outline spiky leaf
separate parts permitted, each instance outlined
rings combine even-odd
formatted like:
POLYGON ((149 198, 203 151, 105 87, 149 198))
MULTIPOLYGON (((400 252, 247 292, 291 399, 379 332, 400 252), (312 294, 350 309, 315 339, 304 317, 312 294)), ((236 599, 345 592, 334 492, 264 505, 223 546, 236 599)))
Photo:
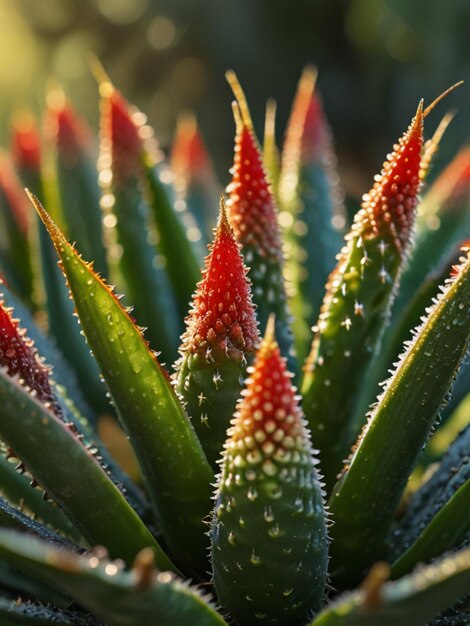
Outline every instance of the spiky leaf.
POLYGON ((175 557, 192 571, 200 572, 206 569, 206 543, 203 520, 210 508, 210 484, 213 474, 190 422, 170 383, 169 377, 147 345, 141 332, 109 288, 78 255, 36 199, 31 198, 47 227, 62 263, 84 332, 102 371, 123 426, 130 438, 140 463, 150 496, 158 514, 163 533, 175 557))
MULTIPOLYGON (((176 134, 172 144, 171 161, 171 168, 175 177, 175 190, 177 195, 178 207, 183 201, 195 220, 201 234, 201 241, 206 244, 212 240, 212 231, 217 219, 216 209, 217 205, 217 186, 211 161, 195 116, 189 113, 184 113, 178 119, 176 134)), ((198 234, 194 231, 192 235, 195 239, 198 234)))
POLYGON ((241 248, 246 264, 250 269, 249 277, 252 282, 253 299, 257 307, 257 316, 261 328, 265 327, 270 314, 274 313, 276 317, 276 333, 282 353, 289 359, 290 370, 296 371, 296 365, 292 350, 293 339, 290 326, 283 273, 283 257, 277 210, 272 192, 263 165, 260 148, 255 133, 245 96, 234 73, 227 72, 227 78, 238 101, 234 108, 236 127, 234 158, 231 182, 227 188, 229 195, 227 203, 229 219, 241 248))
POLYGON ((398 577, 409 571, 419 562, 426 562, 448 550, 459 546, 466 538, 470 537, 470 519, 468 513, 470 505, 470 425, 460 435, 452 445, 429 480, 413 496, 409 504, 405 515, 391 535, 391 539, 396 559, 392 567, 392 577, 398 577))
POLYGON ((470 260, 467 248, 460 267, 442 289, 438 299, 428 311, 428 317, 408 345, 369 418, 358 445, 346 467, 343 476, 333 490, 329 504, 335 520, 333 530, 333 572, 337 579, 352 581, 357 580, 371 563, 384 554, 384 540, 402 492, 434 425, 439 408, 449 391, 469 344, 470 334, 470 260))
POLYGON ((0 530, 0 556, 9 563, 30 574, 40 576, 74 598, 89 610, 101 618, 110 626, 172 626, 176 624, 190 624, 196 626, 223 626, 225 622, 197 591, 168 572, 156 572, 151 557, 146 550, 136 561, 131 572, 122 571, 122 564, 91 554, 82 556, 66 551, 52 548, 36 540, 11 531, 0 530))
POLYGON ((224 203, 222 198, 219 225, 208 257, 202 279, 197 288, 190 313, 186 320, 187 330, 183 338, 180 361, 177 365, 177 390, 186 403, 186 408, 205 451, 209 462, 215 467, 221 453, 227 430, 243 385, 247 364, 253 356, 259 337, 249 284, 241 255, 226 216, 224 203))
POLYGON ((378 345, 397 285, 401 267, 406 256, 416 209, 421 158, 423 113, 421 103, 411 124, 386 162, 372 189, 363 199, 363 203, 347 236, 336 267, 329 277, 326 293, 309 356, 305 364, 302 391, 305 412, 312 432, 312 439, 320 451, 321 466, 328 488, 332 487, 362 424, 353 423, 353 413, 360 387, 378 345))
POLYGON ((139 323, 147 328, 147 339, 161 351, 165 360, 175 360, 178 337, 181 329, 177 316, 175 304, 168 278, 161 262, 161 251, 154 245, 158 236, 150 218, 150 212, 141 160, 144 150, 144 143, 141 135, 143 131, 135 122, 128 105, 118 91, 107 81, 99 87, 102 96, 101 117, 100 179, 103 189, 102 204, 107 214, 104 219, 112 264, 117 282, 124 280, 125 291, 135 309, 135 315, 139 323), (118 244, 122 253, 115 252, 118 244))
POLYGON ((311 340, 311 327, 317 320, 323 298, 328 277, 335 264, 335 256, 340 251, 342 241, 341 230, 345 224, 344 211, 330 132, 322 108, 321 101, 315 90, 316 70, 308 66, 304 71, 300 80, 287 129, 282 158, 282 168, 279 186, 279 196, 282 209, 281 222, 285 227, 286 245, 286 275, 290 284, 291 297, 290 302, 294 320, 293 325, 297 355, 301 362, 306 358, 311 340))
MULTIPOLYGON (((432 618, 453 604, 457 600, 467 594, 470 584, 470 549, 444 558, 432 565, 419 569, 414 573, 395 582, 385 582, 378 568, 372 572, 361 590, 341 596, 312 621, 310 626, 398 626, 426 626, 432 618)), ((464 622, 458 622, 463 626, 464 622)))

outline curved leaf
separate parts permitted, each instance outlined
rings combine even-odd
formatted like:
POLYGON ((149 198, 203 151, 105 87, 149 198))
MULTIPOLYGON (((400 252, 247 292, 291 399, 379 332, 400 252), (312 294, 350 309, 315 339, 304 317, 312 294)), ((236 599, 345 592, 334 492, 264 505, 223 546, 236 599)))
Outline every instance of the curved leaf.
POLYGON ((157 573, 147 550, 137 559, 131 572, 123 571, 119 563, 100 558, 93 554, 82 556, 63 550, 52 548, 37 540, 15 532, 0 529, 0 557, 29 575, 39 576, 73 597, 89 610, 103 619, 110 626, 173 626, 177 624, 190 624, 194 626, 223 626, 227 623, 205 600, 203 596, 194 589, 168 572, 157 573))
POLYGON ((165 537, 174 555, 192 571, 203 572, 207 567, 207 540, 203 519, 210 511, 211 482, 213 474, 190 422, 171 384, 169 377, 147 345, 141 332, 108 287, 79 256, 37 200, 32 198, 37 210, 47 227, 60 257, 84 332, 98 362, 123 425, 129 436, 138 458, 165 537))
POLYGON ((134 511, 85 447, 59 419, 17 382, 4 373, 0 371, 0 436, 24 462, 37 480, 60 506, 83 536, 92 544, 103 544, 112 555, 131 562, 140 549, 149 546, 153 548, 161 567, 173 568, 172 564, 134 511))
POLYGON ((404 517, 392 534, 391 538, 394 543, 396 559, 392 567, 392 576, 396 578, 408 572, 419 562, 426 562, 448 550, 458 547, 466 537, 470 535, 470 453, 470 425, 454 442, 429 480, 413 496, 404 517))
POLYGON ((372 571, 362 589, 342 596, 336 600, 313 620, 309 626, 426 626, 433 617, 452 605, 460 598, 468 594, 470 586, 470 548, 445 558, 432 565, 419 569, 412 574, 395 582, 383 583, 383 579, 374 580, 372 571))
POLYGON ((333 574, 339 580, 350 582, 358 579, 370 564, 385 554, 384 541, 403 490, 435 423, 438 411, 450 390, 456 374, 468 348, 470 336, 470 249, 466 248, 462 262, 428 311, 428 317, 416 331, 413 341, 409 342, 369 419, 356 448, 330 498, 330 506, 335 522, 332 528, 333 542, 332 546, 333 574))

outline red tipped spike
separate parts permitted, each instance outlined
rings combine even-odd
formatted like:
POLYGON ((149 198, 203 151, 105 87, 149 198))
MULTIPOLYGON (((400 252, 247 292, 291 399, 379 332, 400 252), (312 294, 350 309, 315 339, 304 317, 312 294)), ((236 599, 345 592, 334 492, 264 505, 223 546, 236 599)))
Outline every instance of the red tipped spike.
POLYGON ((54 141, 57 145, 59 151, 63 157, 74 160, 76 155, 89 148, 92 142, 92 137, 90 129, 84 120, 78 117, 76 113, 70 104, 65 98, 61 92, 59 95, 54 92, 48 96, 48 108, 46 114, 45 130, 47 138, 54 141))
POLYGON ((276 210, 273 198, 263 165, 261 153, 254 131, 248 107, 244 93, 234 73, 230 71, 225 75, 237 99, 235 116, 236 124, 235 156, 231 182, 227 189, 229 196, 227 204, 229 211, 230 218, 237 240, 243 247, 253 245, 261 256, 269 257, 282 260, 282 249, 276 210))
POLYGON ((11 211, 18 226, 25 235, 28 231, 29 225, 29 208, 24 191, 18 179, 10 159, 6 154, 0 153, 0 188, 4 195, 11 211))
POLYGON ((192 311, 187 319, 187 330, 184 337, 183 351, 205 354, 207 350, 211 350, 212 358, 216 359, 217 352, 237 358, 254 351, 259 338, 254 307, 251 299, 250 286, 239 248, 227 219, 224 202, 222 197, 220 216, 215 238, 205 262, 205 268, 202 279, 199 283, 193 301, 192 311))
POLYGON ((229 199, 227 203, 231 222, 238 242, 245 246, 254 245, 261 256, 282 259, 282 254, 279 230, 275 205, 263 165, 259 147, 253 131, 244 125, 237 129, 234 166, 232 172, 232 181, 228 187, 229 199))
POLYGON ((285 153, 289 159, 303 163, 309 162, 323 157, 325 150, 331 151, 331 139, 320 99, 315 91, 317 72, 314 67, 307 67, 302 74, 294 102, 287 131, 285 143, 285 153))
POLYGON ((52 391, 49 380, 49 371, 40 360, 31 342, 27 340, 16 320, 12 319, 10 312, 0 300, 0 365, 6 368, 10 376, 19 375, 30 389, 36 392, 39 399, 44 403, 51 403, 54 412, 59 413, 60 409, 52 391))
POLYGON ((420 187, 421 152, 423 144, 423 105, 421 101, 410 126, 394 147, 394 151, 388 156, 381 173, 370 192, 363 197, 362 207, 368 216, 375 233, 384 228, 392 229, 398 248, 405 247, 409 240, 418 201, 418 194, 420 187))
POLYGON ((33 117, 29 112, 19 112, 13 116, 12 123, 11 148, 12 157, 16 167, 20 169, 27 169, 35 171, 39 171, 40 167, 41 155, 40 135, 37 126, 33 117))
POLYGON ((296 391, 291 382, 291 376, 287 370, 286 361, 282 356, 274 335, 274 318, 271 316, 267 326, 265 336, 259 348, 248 380, 245 394, 239 402, 237 413, 230 434, 230 440, 234 442, 241 440, 246 443, 252 436, 261 445, 266 456, 277 458, 277 457, 290 452, 292 448, 299 445, 299 436, 303 439, 300 447, 305 448, 308 440, 304 422, 304 417, 296 397, 296 391))
POLYGON ((101 108, 101 138, 109 147, 112 157, 112 166, 113 180, 116 185, 123 185, 130 177, 140 175, 143 150, 143 142, 139 132, 139 128, 133 119, 128 104, 118 91, 113 89, 106 91, 100 89, 103 98, 101 108))
POLYGON ((436 203, 440 211, 451 211, 457 207, 461 207, 463 203, 470 197, 470 148, 463 148, 457 155, 436 180, 430 189, 426 199, 436 203))
POLYGON ((176 175, 185 179, 196 178, 204 178, 210 171, 210 161, 208 153, 194 116, 189 113, 185 113, 179 118, 171 155, 171 166, 176 175))

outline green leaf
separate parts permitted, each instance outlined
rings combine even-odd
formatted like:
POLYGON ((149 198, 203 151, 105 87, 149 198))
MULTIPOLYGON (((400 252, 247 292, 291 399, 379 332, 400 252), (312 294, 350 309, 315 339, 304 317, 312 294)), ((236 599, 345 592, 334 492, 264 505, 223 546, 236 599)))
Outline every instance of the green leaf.
POLYGON ((31 486, 31 478, 15 469, 15 464, 7 460, 4 454, 0 454, 0 491, 7 500, 12 504, 25 507, 29 511, 34 512, 35 516, 50 526, 58 530, 67 536, 74 538, 78 540, 80 536, 76 530, 60 509, 58 509, 49 502, 43 499, 44 492, 40 489, 35 488, 31 486))
POLYGON ((0 530, 0 557, 30 575, 35 575, 55 585, 64 592, 68 593, 89 610, 101 618, 110 626, 172 626, 176 624, 187 624, 193 626, 223 626, 227 622, 208 604, 200 593, 168 572, 159 573, 155 571, 147 550, 139 556, 131 572, 123 571, 118 562, 113 562, 94 555, 80 556, 70 552, 49 547, 35 539, 10 531, 0 530))
POLYGON ((100 193, 96 168, 93 158, 93 148, 91 132, 84 119, 79 118, 60 90, 49 93, 47 115, 46 136, 51 159, 56 171, 57 184, 67 236, 77 243, 87 258, 93 259, 96 271, 107 277, 107 260, 103 239, 102 212, 100 206, 100 193))
POLYGON ((0 371, 0 437, 14 450, 16 455, 27 465, 28 469, 48 493, 59 505, 87 541, 105 546, 113 556, 131 562, 142 548, 151 546, 161 567, 174 568, 140 519, 86 448, 59 419, 17 382, 0 371))
POLYGON ((207 569, 205 526, 202 519, 210 512, 211 483, 213 474, 190 422, 172 386, 168 375, 148 348, 142 334, 109 288, 78 255, 36 199, 32 197, 37 210, 46 224, 61 260, 85 335, 99 364, 124 428, 129 436, 140 463, 149 494, 155 506, 163 533, 174 556, 192 571, 202 572, 207 569))
POLYGON ((144 163, 144 169, 149 189, 149 199, 159 236, 159 249, 166 261, 165 267, 175 295, 179 312, 182 318, 186 315, 191 298, 200 276, 200 263, 193 246, 188 238, 188 234, 180 217, 176 212, 170 195, 172 191, 167 184, 162 181, 162 165, 156 167, 146 159, 144 163))
POLYGON ((298 359, 302 363, 308 355, 311 338, 311 327, 316 323, 324 296, 329 274, 334 268, 336 255, 341 249, 343 238, 341 228, 345 223, 344 212, 331 135, 316 88, 316 69, 308 66, 302 74, 291 112, 283 148, 281 177, 279 184, 280 205, 283 211, 280 222, 285 226, 286 252, 286 275, 290 288, 290 304, 293 316, 293 328, 298 359))
MULTIPOLYGON (((390 325, 386 330, 383 337, 380 351, 376 356, 369 370, 367 378, 362 388, 355 410, 355 420, 359 422, 368 411, 370 406, 376 400, 380 382, 388 378, 388 373, 393 367, 394 362, 401 353, 403 344, 410 336, 412 329, 419 325, 428 305, 439 292, 439 287, 449 275, 452 267, 459 259, 462 241, 461 245, 453 249, 450 254, 445 257, 443 261, 428 274, 422 284, 409 297, 407 304, 396 319, 395 323, 390 325)), ((454 387, 453 394, 453 402, 456 391, 454 387)))
POLYGON ((332 571, 337 581, 356 581, 371 563, 384 555, 384 539, 407 481, 434 426, 439 408, 447 395, 468 347, 470 335, 470 261, 467 250, 456 275, 448 280, 437 300, 428 310, 428 317, 421 327, 416 330, 414 340, 408 344, 369 419, 356 448, 330 498, 330 508, 334 518, 332 555, 333 561, 332 571))
POLYGON ((373 581, 373 571, 361 590, 340 596, 311 622, 310 626, 426 626, 433 617, 452 605, 460 598, 468 594, 470 586, 470 548, 444 558, 434 564, 417 570, 412 574, 394 582, 388 582, 382 585, 380 581, 373 581))
MULTIPOLYGON (((196 118, 191 112, 183 112, 178 117, 176 131, 171 148, 170 166, 174 177, 174 187, 179 208, 186 206, 194 220, 201 234, 201 246, 209 243, 213 237, 213 232, 217 219, 217 213, 220 191, 212 163, 196 118)), ((194 231, 194 236, 198 234, 194 231)))
MULTIPOLYGON (((105 389, 100 380, 100 374, 96 362, 91 356, 79 326, 74 318, 74 308, 61 272, 57 265, 57 258, 46 229, 39 219, 37 218, 38 244, 43 285, 46 297, 46 305, 49 327, 49 333, 54 336, 60 350, 77 375, 82 392, 89 403, 98 414, 102 412, 110 411, 109 403, 105 394, 105 389)), ((56 218, 63 223, 63 211, 55 167, 52 153, 48 153, 44 161, 42 177, 38 183, 40 191, 40 198, 44 198, 56 218)))
POLYGON ((149 222, 149 208, 143 195, 141 181, 134 177, 125 182, 121 187, 113 186, 114 203, 112 213, 116 219, 116 230, 117 240, 122 248, 122 254, 119 259, 118 266, 124 280, 124 286, 129 302, 134 308, 134 314, 139 323, 147 328, 146 335, 151 345, 161 351, 163 360, 172 361, 176 358, 178 339, 182 329, 170 285, 164 269, 158 266, 158 251, 149 240, 149 232, 155 234, 149 222))
POLYGON ((392 577, 397 578, 409 572, 417 563, 428 562, 433 558, 449 550, 460 546, 463 540, 470 536, 470 517, 468 513, 470 506, 470 425, 460 435, 452 445, 431 477, 412 497, 405 515, 391 535, 396 559, 392 567, 392 577))
POLYGON ((78 549, 73 544, 57 533, 51 530, 42 524, 26 515, 8 504, 4 499, 0 497, 0 526, 2 527, 15 529, 30 533, 47 542, 61 547, 66 547, 70 549, 78 549))
POLYGON ((35 602, 11 600, 0 597, 0 618, 2 626, 35 626, 55 624, 55 626, 104 626, 102 622, 93 617, 88 614, 81 612, 72 611, 39 605, 35 602))

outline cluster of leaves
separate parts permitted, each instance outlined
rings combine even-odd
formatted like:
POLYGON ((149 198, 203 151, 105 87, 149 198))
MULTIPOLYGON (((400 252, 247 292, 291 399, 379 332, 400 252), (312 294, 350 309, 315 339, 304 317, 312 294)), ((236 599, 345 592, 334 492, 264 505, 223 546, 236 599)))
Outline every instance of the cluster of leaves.
POLYGON ((0 612, 2 624, 135 625, 190 623, 196 626, 274 624, 295 626, 468 624, 470 617, 470 429, 464 429, 440 458, 425 447, 434 430, 456 430, 450 409, 439 425, 438 414, 454 386, 454 406, 470 390, 470 369, 464 361, 470 338, 470 172, 470 153, 464 149, 428 189, 425 185, 431 162, 450 117, 446 116, 431 140, 423 140, 423 121, 432 108, 421 103, 349 225, 343 205, 330 133, 315 86, 316 72, 308 67, 300 81, 280 156, 275 141, 275 106, 269 102, 263 150, 259 146, 244 93, 232 71, 226 75, 234 93, 235 145, 233 170, 215 229, 218 186, 194 118, 186 115, 178 127, 170 160, 159 149, 143 114, 127 103, 97 64, 101 103, 100 148, 96 175, 92 134, 59 90, 49 94, 42 141, 30 117, 14 118, 11 154, 0 160, 0 265, 3 277, 0 287, 0 612), (115 415, 131 444, 141 472, 134 482, 107 451, 98 433, 100 415, 115 415), (129 299, 123 303, 111 283, 129 299))

